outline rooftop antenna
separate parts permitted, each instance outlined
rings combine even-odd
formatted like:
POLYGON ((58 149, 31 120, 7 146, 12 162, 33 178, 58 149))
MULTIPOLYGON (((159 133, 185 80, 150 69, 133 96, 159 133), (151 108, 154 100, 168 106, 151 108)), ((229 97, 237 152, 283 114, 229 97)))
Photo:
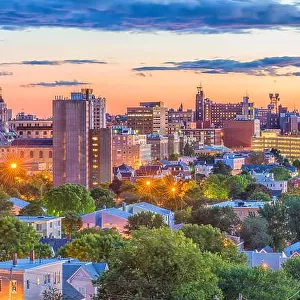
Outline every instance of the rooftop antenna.
POLYGON ((198 93, 199 94, 204 91, 203 90, 202 82, 200 80, 200 85, 197 87, 198 93))

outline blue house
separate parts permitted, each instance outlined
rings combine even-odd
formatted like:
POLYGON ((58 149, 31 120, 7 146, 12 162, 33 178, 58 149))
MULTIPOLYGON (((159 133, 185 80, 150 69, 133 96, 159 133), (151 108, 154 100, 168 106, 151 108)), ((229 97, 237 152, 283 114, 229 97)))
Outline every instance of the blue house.
POLYGON ((284 248, 284 252, 288 257, 294 254, 295 253, 296 253, 300 254, 300 241, 297 242, 293 244, 288 246, 289 247, 284 248))
POLYGON ((14 198, 10 198, 9 200, 13 205, 13 210, 15 215, 19 215, 20 210, 24 208, 28 205, 29 205, 29 202, 22 200, 18 198, 12 197, 14 198))
POLYGON ((158 214, 162 216, 164 221, 168 226, 173 227, 175 222, 174 212, 170 210, 145 202, 140 202, 138 203, 128 205, 124 204, 123 205, 123 210, 133 215, 142 212, 150 212, 158 214))

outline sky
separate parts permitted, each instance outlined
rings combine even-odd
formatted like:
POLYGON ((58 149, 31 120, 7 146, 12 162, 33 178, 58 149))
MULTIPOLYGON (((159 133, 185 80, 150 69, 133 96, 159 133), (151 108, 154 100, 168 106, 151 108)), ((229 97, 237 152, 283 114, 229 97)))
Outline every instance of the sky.
POLYGON ((300 110, 299 96, 300 70, 300 3, 295 1, 255 0, 60 0, 16 0, 0 1, 0 85, 3 91, 3 97, 15 114, 21 111, 36 114, 41 117, 52 116, 52 101, 56 95, 69 96, 72 91, 77 91, 84 87, 93 88, 95 95, 107 97, 108 111, 112 113, 124 113, 127 106, 136 106, 141 101, 164 101, 168 107, 178 108, 181 102, 187 108, 193 108, 197 86, 201 83, 206 96, 217 102, 238 102, 247 93, 257 107, 268 105, 268 93, 280 92, 282 105, 300 110))

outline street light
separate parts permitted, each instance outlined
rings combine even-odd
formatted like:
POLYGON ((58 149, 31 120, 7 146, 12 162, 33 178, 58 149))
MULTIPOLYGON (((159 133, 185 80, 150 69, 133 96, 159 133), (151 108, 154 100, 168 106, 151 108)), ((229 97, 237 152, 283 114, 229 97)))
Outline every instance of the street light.
POLYGON ((152 183, 148 180, 146 183, 147 186, 150 186, 151 184, 152 183))
POLYGON ((11 163, 10 166, 11 169, 16 169, 17 168, 17 164, 15 163, 11 163))
POLYGON ((174 193, 176 190, 176 188, 174 187, 172 187, 171 191, 174 193))

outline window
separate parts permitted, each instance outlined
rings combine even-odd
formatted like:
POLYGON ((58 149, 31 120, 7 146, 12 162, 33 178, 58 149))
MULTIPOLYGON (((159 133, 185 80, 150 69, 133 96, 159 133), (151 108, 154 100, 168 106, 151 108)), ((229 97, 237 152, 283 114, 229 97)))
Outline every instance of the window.
POLYGON ((36 230, 38 231, 42 231, 42 224, 36 224, 36 230))
POLYGON ((49 158, 52 158, 53 156, 53 155, 52 151, 49 151, 49 158))
POLYGON ((53 222, 50 222, 50 228, 53 228, 53 222))
POLYGON ((0 292, 2 292, 2 279, 0 279, 0 292))
POLYGON ((30 281, 28 280, 26 280, 26 287, 28 291, 30 288, 30 281))
POLYGON ((78 289, 79 293, 81 293, 84 297, 86 294, 86 288, 84 287, 78 287, 78 289))
POLYGON ((51 275, 49 273, 47 276, 47 282, 50 283, 51 283, 51 275))
POLYGON ((34 155, 33 151, 30 151, 30 158, 33 158, 34 156, 34 155))
POLYGON ((15 280, 11 280, 11 292, 14 294, 18 293, 17 292, 17 281, 15 280))
POLYGON ((35 131, 35 135, 39 135, 39 131, 35 131))
POLYGON ((43 151, 39 151, 39 158, 43 158, 43 151))
POLYGON ((21 151, 20 153, 20 157, 23 158, 24 158, 24 151, 21 151))

